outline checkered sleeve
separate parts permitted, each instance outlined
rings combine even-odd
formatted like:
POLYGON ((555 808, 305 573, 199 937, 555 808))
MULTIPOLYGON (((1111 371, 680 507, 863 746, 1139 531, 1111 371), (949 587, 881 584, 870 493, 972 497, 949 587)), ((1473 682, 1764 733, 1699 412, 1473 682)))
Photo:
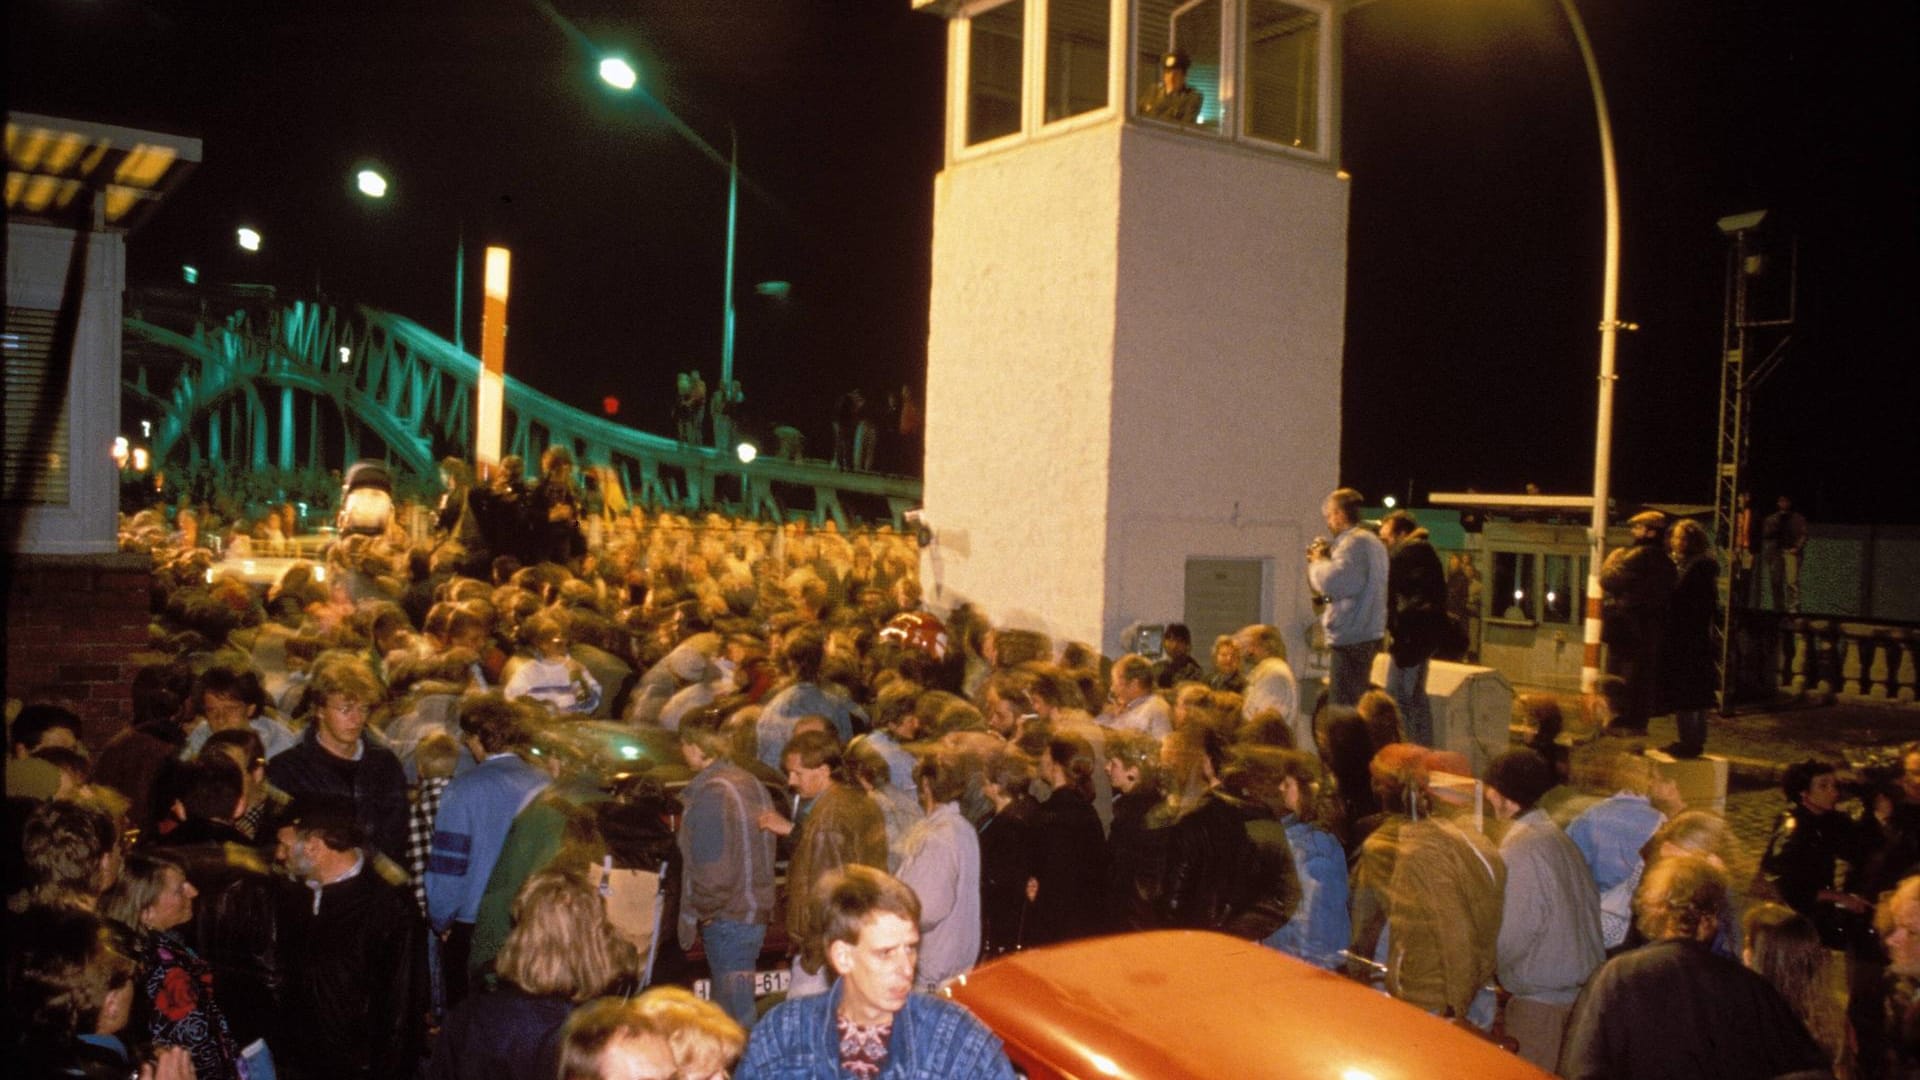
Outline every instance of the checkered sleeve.
POLYGON ((435 820, 442 795, 451 778, 421 779, 409 817, 407 848, 408 866, 417 903, 424 914, 427 908, 425 878, 431 847, 435 820))

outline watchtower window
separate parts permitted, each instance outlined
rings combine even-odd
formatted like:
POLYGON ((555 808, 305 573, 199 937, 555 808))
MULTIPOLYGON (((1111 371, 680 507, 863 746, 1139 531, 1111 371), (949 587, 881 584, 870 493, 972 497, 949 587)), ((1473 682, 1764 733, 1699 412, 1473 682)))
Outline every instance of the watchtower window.
POLYGON ((1162 83, 1162 58, 1169 52, 1184 53, 1189 63, 1184 82, 1202 96, 1195 125, 1218 132, 1222 110, 1222 0, 1139 0, 1137 10, 1136 100, 1142 115, 1162 83))
POLYGON ((1049 123, 1106 107, 1108 99, 1108 75, 1111 39, 1111 0, 1053 0, 1047 9, 1045 122, 1049 123))
POLYGON ((967 145, 973 145, 1020 132, 1022 124, 1022 96, 1025 13, 1025 0, 1011 0, 976 13, 969 18, 967 145))
POLYGON ((1247 0, 1243 73, 1244 135, 1307 151, 1319 150, 1319 74, 1322 33, 1320 13, 1277 0, 1247 0))

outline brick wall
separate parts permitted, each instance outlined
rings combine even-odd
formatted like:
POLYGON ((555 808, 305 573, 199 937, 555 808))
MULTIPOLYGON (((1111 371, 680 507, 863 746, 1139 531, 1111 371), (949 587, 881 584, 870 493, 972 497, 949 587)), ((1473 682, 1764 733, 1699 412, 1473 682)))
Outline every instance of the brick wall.
POLYGON ((150 561, 146 555, 118 554, 94 556, 16 555, 0 563, 7 584, 5 693, 25 703, 61 703, 83 719, 86 743, 96 750, 131 720, 131 681, 142 659, 135 656, 148 644, 150 561))

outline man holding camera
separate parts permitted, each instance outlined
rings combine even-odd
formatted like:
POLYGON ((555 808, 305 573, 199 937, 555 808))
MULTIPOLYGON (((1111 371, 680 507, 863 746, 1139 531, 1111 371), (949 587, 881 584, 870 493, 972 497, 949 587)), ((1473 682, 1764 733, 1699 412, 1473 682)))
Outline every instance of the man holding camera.
POLYGON ((1363 496, 1352 488, 1341 488, 1331 493, 1322 503, 1322 514, 1333 539, 1317 538, 1308 549, 1308 579, 1315 592, 1328 598, 1321 616, 1332 656, 1328 695, 1332 705, 1354 706, 1369 685, 1372 657, 1377 653, 1385 633, 1389 554, 1379 536, 1359 526, 1363 496))

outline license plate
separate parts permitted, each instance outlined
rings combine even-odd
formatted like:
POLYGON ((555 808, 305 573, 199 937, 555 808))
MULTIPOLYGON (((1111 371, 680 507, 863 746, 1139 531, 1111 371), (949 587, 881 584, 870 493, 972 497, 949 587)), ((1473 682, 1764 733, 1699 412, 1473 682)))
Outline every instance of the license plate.
MULTIPOLYGON (((756 998, 763 997, 776 993, 783 993, 788 990, 790 979, 790 971, 784 968, 767 971, 754 972, 754 994, 756 998)), ((694 981, 692 989, 696 996, 704 1000, 712 1000, 712 985, 710 979, 702 978, 694 981)))

